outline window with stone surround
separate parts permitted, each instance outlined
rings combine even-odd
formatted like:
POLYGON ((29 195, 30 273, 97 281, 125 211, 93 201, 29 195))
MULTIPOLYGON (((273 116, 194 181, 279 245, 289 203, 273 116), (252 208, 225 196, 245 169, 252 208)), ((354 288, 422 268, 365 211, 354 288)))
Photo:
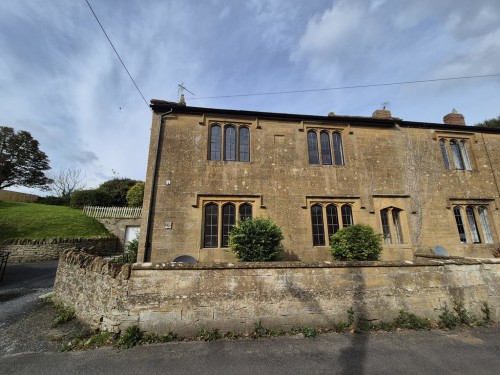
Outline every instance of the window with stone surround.
POLYGON ((307 133, 308 155, 310 164, 316 164, 342 166, 344 165, 344 158, 342 142, 342 137, 339 131, 333 130, 308 130, 307 133), (318 138, 319 140, 319 146, 318 143, 318 138))
POLYGON ((209 132, 209 140, 208 159, 211 160, 237 161, 246 162, 250 162, 250 131, 248 126, 230 123, 226 124, 214 123, 210 125, 209 132))
POLYGON ((457 205, 453 207, 453 211, 460 241, 462 243, 483 243, 490 244, 494 243, 494 240, 488 212, 488 207, 484 205, 457 205))
POLYGON ((229 246, 229 237, 231 230, 236 224, 237 220, 244 220, 252 217, 253 213, 253 206, 254 202, 242 201, 211 201, 204 204, 203 209, 203 248, 217 248, 229 246))
POLYGON ((316 202, 311 205, 310 209, 313 241, 313 246, 325 246, 330 243, 329 238, 342 227, 353 225, 353 211, 350 203, 328 202, 316 202))
POLYGON ((385 244, 404 244, 405 240, 403 232, 403 223, 402 225, 404 211, 398 208, 394 207, 388 207, 381 210, 380 211, 381 222, 384 241, 385 244))
POLYGON ((443 160, 444 166, 446 169, 467 170, 472 170, 472 165, 468 149, 468 143, 469 143, 467 139, 453 138, 439 138, 439 145, 443 160))

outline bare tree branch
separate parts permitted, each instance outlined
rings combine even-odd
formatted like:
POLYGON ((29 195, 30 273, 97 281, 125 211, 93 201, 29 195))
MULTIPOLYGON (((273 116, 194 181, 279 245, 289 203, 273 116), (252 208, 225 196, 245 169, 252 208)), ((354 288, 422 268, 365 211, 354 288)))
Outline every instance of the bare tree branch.
POLYGON ((62 197, 70 195, 74 192, 80 190, 84 189, 86 185, 85 181, 86 175, 79 169, 70 168, 65 170, 61 169, 58 174, 50 175, 53 181, 50 186, 50 190, 57 196, 62 197))

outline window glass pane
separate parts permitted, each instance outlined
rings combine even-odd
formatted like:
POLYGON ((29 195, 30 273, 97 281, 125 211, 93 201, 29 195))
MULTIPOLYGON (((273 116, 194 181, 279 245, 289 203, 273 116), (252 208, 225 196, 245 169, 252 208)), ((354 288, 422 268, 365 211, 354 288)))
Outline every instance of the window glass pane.
POLYGON ((347 227, 353 225, 352 209, 351 206, 347 205, 343 205, 341 209, 343 227, 347 227))
POLYGON ((328 133, 326 132, 321 132, 320 136, 321 148, 322 164, 327 165, 331 165, 332 163, 331 152, 330 141, 330 137, 328 133))
POLYGON ((329 239, 330 238, 332 234, 336 233, 339 229, 339 224, 338 211, 336 206, 334 205, 328 205, 326 208, 328 234, 329 239))
POLYGON ((446 169, 450 169, 450 164, 448 154, 446 147, 446 143, 445 141, 441 139, 439 143, 440 143, 440 147, 444 163, 446 169))
POLYGON ((212 160, 221 160, 221 127, 217 125, 215 125, 211 127, 210 134, 210 146, 209 159, 212 160))
POLYGON ((459 235, 460 241, 462 243, 466 243, 467 241, 467 237, 464 226, 460 207, 454 207, 454 209, 453 209, 459 235))
POLYGON ((466 142, 462 140, 461 142, 460 140, 460 148, 463 160, 465 167, 466 170, 472 170, 472 168, 469 157, 467 149, 466 142))
POLYGON ((313 229, 313 246, 325 246, 325 240, 324 225, 322 207, 317 205, 311 206, 312 231, 313 229))
POLYGON ((334 157, 335 165, 344 165, 343 151, 342 148, 342 139, 340 134, 338 133, 333 133, 333 137, 334 157))
POLYGON ((388 215, 388 211, 387 209, 383 209, 380 213, 381 213, 381 218, 383 233, 384 243, 388 244, 392 244, 392 238, 389 224, 388 215))
POLYGON ((236 160, 236 130, 234 126, 229 126, 225 127, 225 142, 224 146, 225 150, 225 159, 223 160, 236 160))
POLYGON ((227 204, 223 206, 223 210, 222 233, 222 247, 229 247, 229 235, 231 230, 234 226, 236 222, 236 210, 234 204, 227 204))
POLYGON ((205 206, 204 227, 204 247, 209 248, 213 248, 218 247, 218 206, 215 204, 209 204, 205 206))
POLYGON ((464 168, 463 162, 461 154, 458 143, 454 140, 453 140, 451 141, 450 142, 450 148, 452 153, 453 159, 455 165, 455 169, 463 170, 464 168))
POLYGON ((252 206, 248 204, 242 204, 239 208, 239 214, 240 220, 251 219, 252 217, 252 206))
POLYGON ((475 243, 479 243, 481 242, 478 230, 477 229, 477 225, 473 209, 470 205, 466 209, 466 213, 471 233, 472 241, 475 243))
POLYGON ((485 239, 485 242, 490 244, 494 243, 492 234, 488 218, 487 210, 483 207, 479 207, 478 210, 479 216, 485 239))
POLYGON ((241 127, 239 130, 239 160, 242 161, 249 162, 250 160, 250 138, 249 140, 250 134, 249 129, 245 127, 241 127))
POLYGON ((308 144, 309 162, 311 164, 319 164, 319 155, 318 150, 317 135, 314 131, 309 131, 307 135, 308 144))
POLYGON ((395 236, 395 240, 396 244, 400 244, 404 243, 403 239, 403 235, 402 231, 400 214, 401 210, 397 209, 392 209, 392 215, 394 227, 395 236))

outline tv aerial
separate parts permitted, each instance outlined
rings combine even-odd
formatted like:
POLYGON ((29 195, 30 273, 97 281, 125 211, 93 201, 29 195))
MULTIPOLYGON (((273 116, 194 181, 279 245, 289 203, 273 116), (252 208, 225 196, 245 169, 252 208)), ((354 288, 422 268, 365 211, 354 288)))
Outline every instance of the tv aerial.
POLYGON ((194 93, 188 89, 184 86, 184 83, 180 83, 182 84, 178 84, 178 98, 180 101, 181 95, 182 95, 184 91, 189 93, 193 95, 195 95, 195 93, 194 93))

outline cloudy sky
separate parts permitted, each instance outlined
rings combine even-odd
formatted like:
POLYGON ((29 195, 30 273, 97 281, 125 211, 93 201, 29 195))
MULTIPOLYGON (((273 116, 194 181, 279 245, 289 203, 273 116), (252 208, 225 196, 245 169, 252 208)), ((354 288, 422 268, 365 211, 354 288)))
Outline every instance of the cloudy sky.
MULTIPOLYGON (((367 116, 387 101, 394 116, 412 121, 441 122, 444 115, 456 107, 470 125, 500 115, 500 77, 481 78, 418 84, 322 91, 294 94, 202 99, 217 96, 326 88, 477 75, 500 74, 500 0, 144 0, 88 0, 148 102, 151 98, 178 101, 178 83, 183 83, 195 96, 186 92, 187 104, 195 106, 320 115, 333 111, 337 114, 367 116)), ((0 125, 30 131, 47 154, 53 170, 76 168, 85 172, 90 188, 116 175, 144 180, 151 118, 151 112, 124 70, 84 0, 0 0, 0 125)))

